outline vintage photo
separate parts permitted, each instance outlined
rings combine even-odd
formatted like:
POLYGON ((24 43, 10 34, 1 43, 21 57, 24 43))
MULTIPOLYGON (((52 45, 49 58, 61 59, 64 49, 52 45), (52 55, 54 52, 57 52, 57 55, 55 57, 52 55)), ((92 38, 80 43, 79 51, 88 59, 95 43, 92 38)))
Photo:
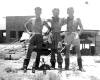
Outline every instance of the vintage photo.
POLYGON ((3 0, 1 1, 0 2, 0 80, 100 80, 100 44, 100 15, 99 6, 100 8, 99 0, 3 0))

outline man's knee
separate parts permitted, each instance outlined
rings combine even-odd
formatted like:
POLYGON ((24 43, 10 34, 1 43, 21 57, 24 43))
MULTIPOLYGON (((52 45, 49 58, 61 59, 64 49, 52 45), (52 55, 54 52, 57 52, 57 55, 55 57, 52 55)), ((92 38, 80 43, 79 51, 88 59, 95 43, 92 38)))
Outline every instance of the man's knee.
POLYGON ((58 53, 57 56, 57 62, 63 62, 63 59, 61 53, 58 53))

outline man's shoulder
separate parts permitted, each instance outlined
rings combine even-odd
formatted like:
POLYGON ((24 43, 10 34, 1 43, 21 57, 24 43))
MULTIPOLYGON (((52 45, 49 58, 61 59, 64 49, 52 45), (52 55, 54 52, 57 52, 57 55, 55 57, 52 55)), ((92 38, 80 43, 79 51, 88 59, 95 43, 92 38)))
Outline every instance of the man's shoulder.
POLYGON ((66 23, 67 23, 67 18, 60 18, 61 22, 66 23))
POLYGON ((42 18, 41 19, 42 21, 46 21, 46 19, 42 18))
POLYGON ((80 23, 81 21, 81 19, 77 17, 75 17, 74 20, 75 22, 80 23))
POLYGON ((48 22, 52 22, 52 18, 49 18, 45 20, 48 22))
POLYGON ((81 19, 77 17, 74 19, 77 21, 81 21, 81 19))
POLYGON ((77 18, 77 21, 80 25, 81 23, 81 19, 79 18, 77 18))

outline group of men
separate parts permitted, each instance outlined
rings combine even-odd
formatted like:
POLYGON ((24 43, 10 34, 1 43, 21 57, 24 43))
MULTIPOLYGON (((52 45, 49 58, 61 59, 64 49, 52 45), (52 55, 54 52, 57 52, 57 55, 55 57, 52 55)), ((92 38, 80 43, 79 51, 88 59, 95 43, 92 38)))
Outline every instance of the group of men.
POLYGON ((58 8, 54 8, 52 11, 53 15, 51 19, 49 19, 45 20, 41 18, 42 9, 40 7, 36 7, 35 10, 35 18, 32 18, 28 20, 25 24, 26 31, 31 35, 31 37, 29 43, 27 54, 25 60, 24 58, 23 68, 27 70, 28 65, 30 60, 31 54, 36 47, 37 49, 37 56, 35 62, 35 69, 38 69, 39 67, 40 57, 41 51, 38 50, 41 50, 42 46, 43 40, 42 30, 44 25, 46 26, 51 33, 52 34, 51 39, 51 57, 50 61, 52 69, 53 68, 55 68, 56 59, 55 56, 55 52, 57 55, 58 68, 62 68, 63 59, 60 52, 58 50, 58 44, 61 40, 61 35, 64 35, 65 36, 64 41, 65 46, 66 50, 65 57, 65 69, 68 70, 69 70, 69 60, 70 62, 69 56, 70 50, 70 46, 73 45, 75 46, 75 48, 77 55, 77 61, 79 68, 79 69, 81 72, 83 68, 82 67, 82 62, 80 50, 80 42, 79 35, 82 33, 83 29, 83 28, 80 18, 76 18, 76 20, 74 16, 74 11, 73 7, 69 7, 67 10, 68 17, 66 18, 60 18, 59 16, 59 12, 60 12, 58 8), (60 34, 61 30, 61 27, 64 25, 66 25, 67 29, 68 30, 64 32, 66 33, 60 34), (78 30, 78 25, 80 28, 80 30, 78 30), (48 23, 48 22, 51 24, 50 26, 48 23), (37 46, 34 46, 35 45, 37 46))

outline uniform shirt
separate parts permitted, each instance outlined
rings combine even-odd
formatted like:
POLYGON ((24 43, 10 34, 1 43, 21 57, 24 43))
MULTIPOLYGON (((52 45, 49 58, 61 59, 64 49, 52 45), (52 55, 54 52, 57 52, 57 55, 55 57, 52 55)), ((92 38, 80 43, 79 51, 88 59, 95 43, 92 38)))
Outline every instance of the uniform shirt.
POLYGON ((53 32, 60 32, 61 31, 61 27, 63 24, 63 19, 56 17, 52 17, 52 19, 48 19, 48 22, 52 23, 51 24, 52 33, 53 32))

